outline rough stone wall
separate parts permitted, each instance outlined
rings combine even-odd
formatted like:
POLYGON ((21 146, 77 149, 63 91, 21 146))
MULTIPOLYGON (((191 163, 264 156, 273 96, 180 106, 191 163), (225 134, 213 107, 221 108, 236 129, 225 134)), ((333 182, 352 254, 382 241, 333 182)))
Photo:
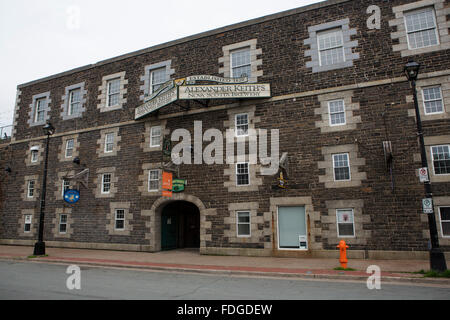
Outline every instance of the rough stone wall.
MULTIPOLYGON (((24 190, 26 176, 42 175, 42 165, 26 166, 31 139, 44 146, 41 126, 30 127, 28 123, 33 96, 50 91, 51 104, 50 119, 56 130, 56 135, 51 138, 48 181, 56 181, 61 172, 79 172, 86 167, 90 170, 88 189, 80 185, 81 201, 75 205, 69 205, 56 197, 57 183, 49 183, 47 193, 45 240, 60 240, 55 234, 57 214, 70 211, 70 233, 62 241, 86 243, 102 243, 150 245, 149 226, 153 223, 147 213, 161 194, 142 194, 144 168, 163 162, 161 151, 146 148, 148 125, 161 125, 163 134, 170 135, 175 129, 186 128, 194 137, 194 121, 203 121, 203 132, 210 128, 225 130, 224 124, 230 120, 230 110, 254 109, 255 129, 280 129, 280 153, 288 152, 290 171, 287 190, 273 188, 277 183, 276 177, 255 176, 263 181, 256 189, 242 192, 225 186, 230 177, 224 174, 230 165, 181 165, 180 177, 189 181, 184 194, 196 196, 206 208, 202 222, 205 247, 218 248, 274 249, 272 198, 311 198, 309 222, 312 248, 334 250, 336 243, 329 229, 337 226, 326 203, 341 200, 363 204, 352 249, 374 250, 427 251, 426 224, 420 214, 423 186, 419 184, 415 171, 420 165, 414 155, 418 153, 415 118, 410 116, 411 102, 407 97, 411 94, 409 83, 398 79, 403 77, 403 67, 408 60, 392 49, 397 40, 390 37, 397 27, 387 25, 395 16, 391 7, 411 2, 403 0, 389 1, 357 1, 333 2, 329 6, 206 36, 198 39, 98 66, 53 79, 21 87, 15 129, 15 142, 9 147, 14 174, 2 181, 0 239, 25 240, 29 238, 17 232, 24 211, 38 213, 39 201, 22 201, 20 190, 24 190), (220 75, 221 64, 217 61, 223 54, 223 47, 256 38, 261 62, 257 69, 263 71, 257 82, 272 84, 272 99, 253 101, 212 101, 208 109, 192 101, 189 113, 174 104, 164 108, 157 114, 140 121, 134 121, 134 109, 141 104, 142 89, 146 66, 171 59, 172 79, 198 74, 220 75), (359 42, 352 50, 359 55, 352 67, 316 73, 306 65, 310 59, 304 52, 312 48, 303 42, 310 37, 307 27, 348 18, 350 29, 357 30, 350 40, 359 42), (358 171, 366 174, 357 185, 344 185, 330 188, 318 178, 326 175, 326 168, 318 164, 325 161, 323 149, 352 145, 355 159, 365 159, 358 164, 358 171), (359 119, 343 131, 323 130, 323 116, 315 110, 323 108, 323 97, 330 93, 340 94, 359 108, 352 108, 352 117, 359 119), (258 238, 237 242, 230 239, 231 222, 229 204, 258 203, 256 224, 258 238), (103 77, 119 73, 124 73, 123 108, 103 113, 97 108, 103 77), (83 82, 87 95, 82 118, 62 120, 60 107, 68 86, 83 82), (126 203, 131 231, 122 234, 111 231, 111 203, 126 203), (105 130, 112 128, 120 138, 120 149, 110 157, 99 157, 97 152, 105 130), (81 166, 58 158, 64 138, 76 134, 81 166), (114 198, 96 197, 99 175, 106 167, 114 174, 114 198), (382 11, 381 29, 368 30, 366 7, 376 4, 382 11), (394 160, 393 181, 386 169, 382 145, 385 140, 392 141, 394 160), (6 194, 3 181, 8 181, 6 194)), ((421 74, 450 72, 450 51, 442 50, 420 54, 415 58, 424 65, 421 74)), ((449 136, 449 118, 424 121, 425 136, 449 136)), ((450 197, 450 182, 433 183, 434 195, 441 197, 450 197)), ((40 192, 39 182, 35 189, 40 192)))

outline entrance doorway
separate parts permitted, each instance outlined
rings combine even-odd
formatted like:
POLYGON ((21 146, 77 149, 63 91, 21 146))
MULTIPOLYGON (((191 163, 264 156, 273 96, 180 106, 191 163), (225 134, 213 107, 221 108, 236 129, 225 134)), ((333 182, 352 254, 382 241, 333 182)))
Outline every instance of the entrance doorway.
POLYGON ((280 250, 308 250, 307 227, 305 207, 278 207, 278 246, 280 250))
POLYGON ((175 201, 166 205, 162 211, 161 220, 161 250, 170 250, 184 248, 200 248, 200 212, 197 206, 189 202, 183 201, 175 201))

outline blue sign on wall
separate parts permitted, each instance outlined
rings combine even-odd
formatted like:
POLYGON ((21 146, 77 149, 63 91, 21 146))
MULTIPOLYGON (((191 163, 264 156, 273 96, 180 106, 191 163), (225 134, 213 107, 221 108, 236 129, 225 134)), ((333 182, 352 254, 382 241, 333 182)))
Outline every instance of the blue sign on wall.
POLYGON ((74 204, 78 202, 80 198, 80 192, 77 190, 66 190, 64 194, 64 199, 67 203, 72 204, 74 204))

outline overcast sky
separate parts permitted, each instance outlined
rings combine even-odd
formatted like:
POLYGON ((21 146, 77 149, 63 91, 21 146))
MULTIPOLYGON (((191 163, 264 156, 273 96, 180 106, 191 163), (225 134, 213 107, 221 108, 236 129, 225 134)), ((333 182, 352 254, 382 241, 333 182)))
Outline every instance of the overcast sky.
POLYGON ((312 0, 228 0, 224 1, 210 0, 166 0, 162 1, 148 0, 129 0, 125 1, 107 0, 0 0, 0 97, 0 127, 12 124, 17 85, 120 55, 202 32, 259 17, 322 1, 312 0))

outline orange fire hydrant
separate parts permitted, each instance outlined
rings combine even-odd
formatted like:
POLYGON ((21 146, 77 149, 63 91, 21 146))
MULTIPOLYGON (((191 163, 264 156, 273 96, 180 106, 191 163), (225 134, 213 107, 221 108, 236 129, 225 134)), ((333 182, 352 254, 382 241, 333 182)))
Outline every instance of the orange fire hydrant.
POLYGON ((336 247, 340 249, 340 259, 339 259, 342 268, 347 269, 347 265, 348 261, 346 252, 349 247, 344 240, 341 240, 338 246, 336 247))

